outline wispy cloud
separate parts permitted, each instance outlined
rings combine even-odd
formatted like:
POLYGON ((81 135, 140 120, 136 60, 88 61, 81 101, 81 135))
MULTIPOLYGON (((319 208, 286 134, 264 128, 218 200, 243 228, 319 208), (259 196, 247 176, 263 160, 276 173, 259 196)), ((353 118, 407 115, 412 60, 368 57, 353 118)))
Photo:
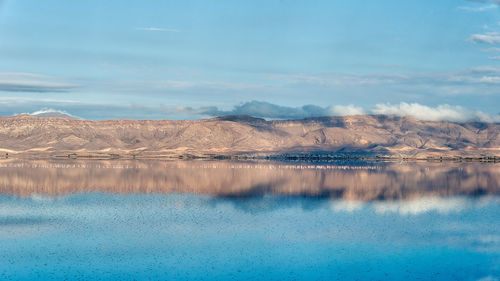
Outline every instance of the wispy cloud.
POLYGON ((333 87, 337 86, 384 85, 396 84, 405 85, 454 85, 477 84, 484 84, 499 83, 495 80, 500 78, 500 68, 490 67, 475 67, 470 69, 442 72, 421 72, 394 74, 390 73, 356 74, 339 73, 323 74, 271 74, 266 76, 268 79, 285 81, 294 84, 312 84, 333 87))
POLYGON ((480 7, 462 6, 458 7, 459 10, 461 10, 473 12, 481 12, 498 8, 498 5, 494 4, 489 4, 491 5, 478 6, 480 7))
POLYGON ((487 32, 489 33, 481 34, 473 34, 466 40, 473 43, 492 44, 499 44, 500 42, 500 33, 498 32, 487 32))
POLYGON ((218 89, 231 90, 254 89, 261 86, 257 84, 243 83, 235 82, 213 81, 195 81, 173 80, 163 80, 161 81, 157 81, 153 83, 148 83, 153 87, 160 89, 218 89))
POLYGON ((500 4, 500 0, 465 0, 469 2, 482 3, 489 3, 500 4))
POLYGON ((0 74, 0 91, 11 92, 41 92, 39 93, 48 92, 67 92, 77 87, 78 86, 73 84, 57 81, 55 78, 47 76, 29 73, 15 73, 5 72, 0 74))
POLYGON ((166 32, 173 32, 177 33, 181 31, 180 30, 171 28, 152 27, 136 27, 135 30, 149 31, 166 32))
POLYGON ((500 60, 500 56, 492 56, 488 58, 491 60, 500 60))
POLYGON ((482 49, 479 51, 486 53, 493 53, 500 52, 500 48, 494 47, 489 48, 482 49))

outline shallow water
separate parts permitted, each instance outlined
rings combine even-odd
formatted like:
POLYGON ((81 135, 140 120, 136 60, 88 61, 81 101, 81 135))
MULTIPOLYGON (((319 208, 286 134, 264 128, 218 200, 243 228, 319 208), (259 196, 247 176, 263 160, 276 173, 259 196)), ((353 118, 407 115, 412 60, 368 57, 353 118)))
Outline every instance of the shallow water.
POLYGON ((186 161, 180 162, 146 161, 37 161, 1 160, 0 168, 0 279, 82 279, 225 280, 320 280, 373 279, 494 280, 500 276, 500 165, 491 163, 404 163, 352 162, 317 163, 225 162, 186 161))

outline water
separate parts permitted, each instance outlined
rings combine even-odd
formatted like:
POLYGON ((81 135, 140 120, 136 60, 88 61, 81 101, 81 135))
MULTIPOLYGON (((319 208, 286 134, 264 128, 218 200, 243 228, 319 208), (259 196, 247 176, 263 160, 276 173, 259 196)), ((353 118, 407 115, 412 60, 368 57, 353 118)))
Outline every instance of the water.
POLYGON ((167 161, 36 161, 2 160, 0 167, 0 279, 24 279, 219 280, 332 280, 361 279, 400 280, 404 279, 437 280, 497 280, 500 275, 500 165, 491 163, 390 163, 340 162, 325 164, 306 163, 167 161))

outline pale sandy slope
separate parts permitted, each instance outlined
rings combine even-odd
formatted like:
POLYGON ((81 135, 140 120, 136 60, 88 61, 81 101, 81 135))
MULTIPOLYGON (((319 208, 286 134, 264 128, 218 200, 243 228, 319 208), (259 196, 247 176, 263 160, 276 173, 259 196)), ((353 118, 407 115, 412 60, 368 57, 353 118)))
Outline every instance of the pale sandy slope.
POLYGON ((205 153, 219 154, 299 152, 320 151, 338 151, 346 153, 355 151, 368 152, 380 155, 431 156, 441 155, 454 156, 500 156, 500 124, 471 122, 463 124, 448 122, 425 122, 409 117, 401 117, 377 115, 314 118, 301 120, 286 120, 270 121, 244 116, 233 116, 194 121, 150 120, 118 120, 96 121, 59 118, 42 118, 25 115, 0 118, 0 153, 47 153, 52 154, 64 152, 91 153, 99 152, 114 153, 162 154, 205 153))

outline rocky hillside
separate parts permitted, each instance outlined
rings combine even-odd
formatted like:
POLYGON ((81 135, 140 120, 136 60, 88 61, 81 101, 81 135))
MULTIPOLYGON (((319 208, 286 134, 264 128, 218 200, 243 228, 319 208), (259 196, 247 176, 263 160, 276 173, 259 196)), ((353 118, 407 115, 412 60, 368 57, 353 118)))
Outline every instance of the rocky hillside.
POLYGON ((269 154, 322 152, 351 153, 355 152, 402 157, 451 157, 500 156, 500 124, 474 122, 461 124, 450 122, 432 122, 420 121, 414 118, 379 115, 313 118, 300 120, 276 120, 272 121, 246 116, 229 116, 195 121, 149 120, 118 120, 96 121, 61 118, 42 118, 26 115, 0 118, 0 152, 12 155, 21 154, 100 153, 127 155, 135 154, 139 156, 144 155, 210 154, 227 155, 247 153, 269 154))

